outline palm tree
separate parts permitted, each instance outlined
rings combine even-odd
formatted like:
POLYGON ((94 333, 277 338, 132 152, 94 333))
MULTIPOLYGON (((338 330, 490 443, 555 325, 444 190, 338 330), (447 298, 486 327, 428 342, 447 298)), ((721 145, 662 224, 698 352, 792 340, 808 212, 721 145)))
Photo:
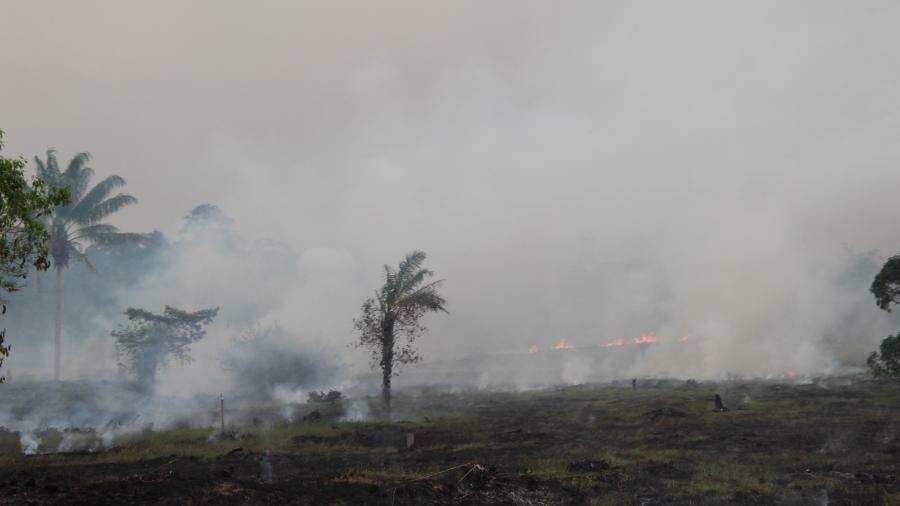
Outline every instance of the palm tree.
POLYGON ((140 240, 142 235, 120 233, 116 227, 102 222, 109 216, 126 206, 137 202, 136 197, 121 193, 109 196, 114 190, 126 184, 124 179, 116 175, 110 176, 88 189, 94 171, 86 165, 91 155, 86 152, 77 153, 69 163, 65 171, 60 171, 54 149, 47 149, 46 162, 35 156, 37 175, 52 185, 69 189, 70 200, 67 205, 57 206, 48 218, 49 240, 49 249, 55 273, 54 366, 54 380, 60 380, 61 340, 61 299, 62 271, 69 266, 71 260, 82 261, 90 270, 95 270, 84 253, 83 243, 106 245, 140 240))
POLYGON ((391 402, 391 382, 395 366, 416 362, 421 358, 413 346, 416 338, 428 330, 418 322, 426 313, 442 311, 446 313, 446 300, 436 292, 444 280, 425 282, 435 273, 421 267, 426 257, 423 251, 413 251, 402 260, 396 270, 385 264, 385 282, 375 296, 366 300, 362 306, 362 314, 354 323, 361 336, 355 346, 368 348, 372 352, 373 365, 376 361, 382 370, 382 395, 386 412, 390 416, 391 402), (397 335, 405 336, 407 341, 398 348, 397 335))

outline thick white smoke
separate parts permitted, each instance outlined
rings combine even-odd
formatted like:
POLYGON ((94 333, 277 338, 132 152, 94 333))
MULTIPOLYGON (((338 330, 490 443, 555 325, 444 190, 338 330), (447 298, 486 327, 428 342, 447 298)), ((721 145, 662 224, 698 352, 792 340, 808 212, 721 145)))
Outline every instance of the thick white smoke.
MULTIPOLYGON (((895 190, 900 182, 898 53, 900 7, 881 2, 766 2, 743 5, 698 1, 668 4, 572 2, 423 5, 396 1, 393 9, 278 3, 265 10, 230 3, 135 12, 133 7, 107 4, 89 32, 70 38, 80 12, 46 21, 49 42, 22 36, 37 46, 25 56, 0 55, 0 66, 40 86, 0 85, 16 98, 4 118, 12 151, 39 152, 50 142, 64 150, 91 149, 96 170, 122 173, 142 202, 120 218, 124 228, 163 227, 200 202, 214 202, 234 218, 234 229, 246 240, 277 239, 297 254, 290 264, 259 265, 250 254, 205 244, 183 252, 164 272, 121 297, 124 305, 223 306, 221 320, 196 350, 196 363, 173 371, 169 381, 215 388, 218 352, 248 323, 279 324, 302 341, 344 346, 352 340, 352 319, 360 303, 378 285, 382 263, 393 263, 414 247, 429 252, 428 265, 444 278, 451 315, 429 318, 432 334, 420 343, 431 361, 488 352, 517 352, 564 337, 581 346, 648 333, 697 339, 690 352, 649 351, 624 374, 714 377, 728 374, 815 373, 858 362, 891 325, 872 306, 856 302, 866 283, 844 286, 834 281, 851 251, 898 250, 895 190), (849 298, 875 322, 862 334, 830 339, 849 298), (40 68, 62 67, 60 79, 46 82, 31 67, 37 58, 40 68), (66 61, 88 62, 77 70, 61 64, 66 61), (106 38, 115 38, 118 50, 110 55, 106 38)), ((570 382, 585 376, 581 357, 565 369, 570 382)), ((31 19, 32 9, 19 5, 7 19, 31 19)), ((347 361, 361 370, 367 357, 347 351, 347 361)), ((15 20, 0 33, 16 38, 15 20)))

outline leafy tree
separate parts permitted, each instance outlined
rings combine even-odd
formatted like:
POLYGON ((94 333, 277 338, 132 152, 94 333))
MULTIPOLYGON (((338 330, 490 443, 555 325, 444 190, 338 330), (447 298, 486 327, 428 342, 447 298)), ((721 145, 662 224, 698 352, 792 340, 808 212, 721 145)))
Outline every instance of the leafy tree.
POLYGON ((446 300, 437 292, 443 280, 425 282, 434 275, 432 271, 422 268, 426 255, 423 251, 413 251, 402 260, 396 270, 385 264, 385 279, 381 289, 363 303, 361 316, 354 320, 354 325, 360 335, 356 345, 371 350, 373 365, 377 363, 382 371, 382 394, 384 405, 389 415, 391 407, 391 379, 401 365, 417 362, 420 358, 414 347, 414 341, 428 330, 419 322, 426 313, 442 311, 446 313, 446 300), (406 340, 398 343, 398 336, 406 340))
MULTIPOLYGON (((884 310, 890 312, 892 304, 900 304, 900 254, 889 258, 875 278, 870 289, 875 296, 877 305, 884 310)), ((900 377, 900 334, 893 336, 889 336, 881 342, 879 352, 873 351, 867 359, 867 364, 875 377, 900 377)))
POLYGON ((204 337, 206 332, 203 327, 211 323, 218 313, 218 308, 213 308, 190 312, 166 306, 162 314, 155 314, 140 308, 129 308, 124 312, 129 322, 110 334, 116 338, 116 347, 122 369, 135 374, 138 386, 146 393, 152 394, 158 369, 172 359, 185 363, 191 362, 190 346, 204 337))
POLYGON ((900 303, 900 255, 895 255, 887 260, 881 270, 876 276, 871 286, 870 291, 875 295, 877 306, 886 311, 890 312, 890 305, 900 303))
POLYGON ((880 345, 880 353, 873 351, 868 358, 867 363, 873 375, 877 377, 891 377, 900 378, 900 334, 886 337, 880 345))
MULTIPOLYGON (((54 206, 65 204, 68 199, 68 191, 49 186, 47 182, 39 178, 32 178, 31 182, 27 181, 23 172, 25 161, 21 158, 8 159, 0 156, 0 290, 11 292, 20 289, 21 280, 25 279, 31 266, 41 271, 49 268, 47 241, 49 234, 41 218, 51 212, 54 206)), ((9 347, 5 343, 5 329, 0 334, 0 367, 9 354, 9 347)), ((6 311, 5 301, 0 297, 0 303, 2 314, 6 311)), ((3 145, 3 131, 0 129, 0 150, 3 145)))
POLYGON ((46 154, 46 162, 35 156, 38 176, 51 184, 69 190, 70 200, 67 204, 56 206, 49 220, 49 250, 55 269, 54 354, 54 379, 60 379, 62 291, 62 271, 69 266, 72 259, 83 262, 90 270, 94 269, 84 252, 83 243, 91 243, 99 245, 109 245, 142 241, 143 235, 122 233, 115 226, 102 222, 108 217, 126 206, 137 202, 136 197, 122 193, 110 196, 112 192, 126 184, 124 179, 116 175, 109 176, 89 189, 89 184, 95 172, 87 165, 91 155, 86 152, 78 153, 73 157, 64 171, 60 170, 54 150, 49 149, 46 154))

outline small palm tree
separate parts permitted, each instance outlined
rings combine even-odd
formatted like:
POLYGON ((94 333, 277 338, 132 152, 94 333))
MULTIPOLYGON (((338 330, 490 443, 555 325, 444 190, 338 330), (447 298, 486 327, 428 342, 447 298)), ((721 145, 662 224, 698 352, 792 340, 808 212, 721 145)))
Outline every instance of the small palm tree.
POLYGON ((446 312, 446 301, 437 291, 444 280, 425 282, 434 275, 432 271, 421 267, 426 257, 423 251, 414 251, 403 259, 396 270, 385 264, 385 282, 375 296, 366 300, 362 306, 362 314, 354 323, 361 336, 355 346, 367 348, 372 352, 373 366, 376 361, 383 371, 382 395, 386 412, 390 415, 391 401, 391 380, 397 366, 418 361, 420 357, 413 345, 416 338, 428 330, 419 321, 428 312, 446 312), (405 343, 398 347, 397 335, 406 337, 405 343))
POLYGON ((95 172, 85 164, 91 159, 88 152, 77 153, 69 163, 65 171, 60 171, 54 149, 49 149, 46 154, 46 162, 35 156, 38 176, 52 185, 69 189, 70 200, 67 205, 57 206, 48 218, 49 249, 55 273, 54 366, 54 380, 60 380, 61 340, 61 299, 62 271, 68 267, 73 259, 84 263, 89 269, 94 270, 84 253, 84 243, 103 245, 139 241, 143 235, 120 233, 116 227, 102 222, 108 217, 126 206, 137 202, 136 197, 121 193, 109 196, 114 190, 126 184, 124 179, 116 175, 109 176, 89 189, 89 184, 95 172))

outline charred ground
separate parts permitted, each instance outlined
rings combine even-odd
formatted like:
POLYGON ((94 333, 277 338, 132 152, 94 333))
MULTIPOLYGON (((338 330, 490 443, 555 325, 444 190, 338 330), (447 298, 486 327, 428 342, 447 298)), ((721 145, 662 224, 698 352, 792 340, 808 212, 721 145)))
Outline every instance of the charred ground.
POLYGON ((888 504, 900 502, 900 386, 895 382, 854 381, 831 378, 800 385, 765 382, 693 383, 644 380, 635 392, 629 384, 590 386, 518 393, 428 394, 396 397, 395 410, 407 420, 390 423, 338 421, 351 402, 299 406, 293 421, 263 421, 275 407, 257 407, 258 415, 243 413, 251 422, 220 438, 210 429, 151 431, 117 437, 111 448, 95 452, 18 455, 18 440, 10 434, 1 463, 0 502, 46 504, 198 503, 403 504, 421 503, 618 504, 774 504, 888 504), (721 393, 728 411, 713 411, 713 394, 721 393), (406 449, 406 436, 414 434, 414 445, 406 449), (322 415, 318 420, 308 416, 314 409, 322 415))

